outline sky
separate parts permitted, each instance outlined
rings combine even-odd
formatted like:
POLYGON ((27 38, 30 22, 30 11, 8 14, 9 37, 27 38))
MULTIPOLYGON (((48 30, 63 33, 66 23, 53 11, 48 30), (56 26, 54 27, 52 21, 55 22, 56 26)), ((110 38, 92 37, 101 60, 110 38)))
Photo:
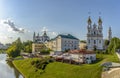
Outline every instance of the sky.
POLYGON ((68 34, 68 33, 73 35, 81 40, 86 40, 87 28, 87 20, 89 16, 91 16, 92 22, 97 24, 97 23, 99 16, 101 16, 103 23, 103 31, 104 39, 108 38, 107 37, 108 29, 110 26, 112 29, 112 36, 119 37, 120 37, 120 30, 119 32, 120 26, 120 13, 119 6, 120 0, 0 0, 0 42, 5 44, 6 43, 10 43, 15 40, 19 37, 24 41, 28 40, 32 40, 33 35, 33 31, 34 32, 42 34, 44 30, 46 30, 48 35, 52 38, 59 34, 68 34))

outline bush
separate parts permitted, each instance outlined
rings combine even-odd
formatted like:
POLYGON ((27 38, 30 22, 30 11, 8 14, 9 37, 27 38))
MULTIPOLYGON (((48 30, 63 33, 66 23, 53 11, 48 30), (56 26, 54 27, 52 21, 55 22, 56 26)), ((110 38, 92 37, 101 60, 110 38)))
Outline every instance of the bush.
POLYGON ((40 53, 45 54, 50 54, 50 50, 46 49, 42 49, 40 52, 40 53))
POLYGON ((45 70, 45 69, 47 65, 48 63, 49 65, 49 59, 44 59, 40 60, 36 60, 31 62, 31 66, 32 64, 35 68, 45 70))

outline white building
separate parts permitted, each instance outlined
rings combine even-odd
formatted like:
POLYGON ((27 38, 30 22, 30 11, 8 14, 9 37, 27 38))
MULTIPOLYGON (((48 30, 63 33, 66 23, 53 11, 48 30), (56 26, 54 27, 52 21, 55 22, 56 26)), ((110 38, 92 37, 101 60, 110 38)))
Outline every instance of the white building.
POLYGON ((78 39, 70 34, 65 35, 61 34, 60 34, 55 38, 46 43, 46 46, 54 51, 63 51, 70 50, 79 49, 79 39, 78 39))
POLYGON ((89 64, 95 61, 96 61, 96 56, 95 52, 91 51, 83 50, 71 50, 69 53, 70 57, 71 55, 72 60, 74 60, 81 63, 88 63, 89 64))
POLYGON ((92 22, 90 17, 89 16, 87 23, 88 21, 87 31, 88 29, 87 36, 87 49, 90 50, 98 49, 99 50, 103 50, 103 43, 104 45, 103 40, 103 35, 102 31, 103 29, 102 25, 102 21, 100 17, 99 17, 98 21, 98 25, 95 24, 95 22, 92 26, 92 22))
POLYGON ((60 54, 52 54, 51 56, 55 58, 57 60, 61 61, 65 61, 66 60, 70 63, 73 61, 80 64, 81 63, 85 63, 89 64, 95 62, 96 60, 96 53, 94 51, 82 50, 70 50, 69 52, 65 53, 58 55, 60 54))

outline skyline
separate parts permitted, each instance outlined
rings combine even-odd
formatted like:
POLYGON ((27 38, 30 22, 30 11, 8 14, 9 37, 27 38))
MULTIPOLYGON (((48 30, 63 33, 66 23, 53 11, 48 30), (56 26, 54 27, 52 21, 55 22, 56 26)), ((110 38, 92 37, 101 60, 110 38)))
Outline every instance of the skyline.
POLYGON ((7 0, 0 0, 0 42, 5 43, 11 42, 18 38, 19 37, 21 37, 22 40, 32 40, 34 30, 37 34, 38 32, 42 34, 42 31, 47 30, 49 36, 53 37, 60 33, 69 33, 75 36, 81 40, 86 40, 87 28, 87 20, 89 16, 91 16, 92 22, 92 24, 97 23, 99 16, 101 16, 103 23, 103 31, 104 39, 108 38, 107 37, 108 29, 110 26, 112 29, 112 35, 118 37, 120 37, 119 30, 120 27, 117 27, 120 25, 119 21, 120 15, 119 7, 120 7, 119 3, 120 1, 118 0, 94 0, 88 1, 90 0, 35 0, 37 1, 29 0, 19 0, 21 1, 15 0, 11 0, 13 1, 7 0), (98 13, 101 12, 101 14, 98 13), (88 13, 91 12, 90 14, 88 13))

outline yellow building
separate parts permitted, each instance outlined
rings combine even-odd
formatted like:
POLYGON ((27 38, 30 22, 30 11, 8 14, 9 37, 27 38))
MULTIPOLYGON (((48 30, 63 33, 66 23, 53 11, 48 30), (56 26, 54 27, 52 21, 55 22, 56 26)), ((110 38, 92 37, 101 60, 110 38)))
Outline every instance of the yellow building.
POLYGON ((79 47, 81 49, 86 49, 86 43, 84 42, 80 42, 79 47))
POLYGON ((32 46, 32 52, 40 52, 41 49, 45 48, 45 45, 41 43, 33 43, 32 46))

